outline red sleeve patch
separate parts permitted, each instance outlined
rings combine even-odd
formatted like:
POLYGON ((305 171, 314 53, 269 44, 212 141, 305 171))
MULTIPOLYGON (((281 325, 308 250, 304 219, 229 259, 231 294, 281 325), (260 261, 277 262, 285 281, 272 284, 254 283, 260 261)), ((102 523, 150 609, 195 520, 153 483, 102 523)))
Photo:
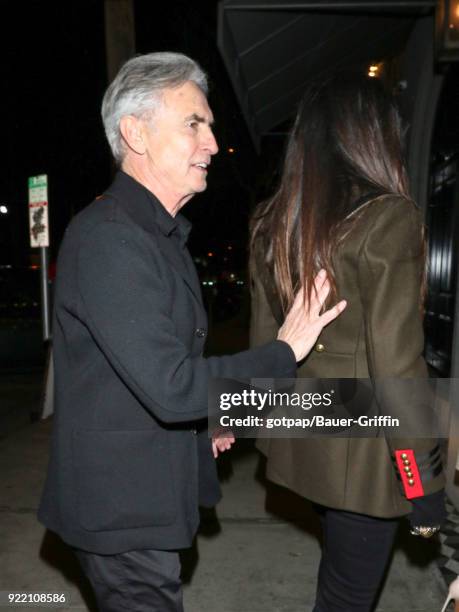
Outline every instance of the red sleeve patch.
POLYGON ((406 498, 411 499, 423 496, 424 492, 418 467, 416 461, 414 451, 410 449, 406 449, 404 450, 395 450, 395 456, 397 465, 403 486, 406 498))

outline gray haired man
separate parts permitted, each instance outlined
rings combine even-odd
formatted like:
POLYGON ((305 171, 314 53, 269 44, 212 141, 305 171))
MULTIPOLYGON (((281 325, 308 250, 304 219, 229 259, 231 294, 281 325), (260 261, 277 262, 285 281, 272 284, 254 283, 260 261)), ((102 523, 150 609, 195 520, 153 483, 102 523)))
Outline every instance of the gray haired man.
POLYGON ((228 439, 209 440, 206 430, 208 380, 212 377, 294 377, 297 363, 309 352, 322 328, 345 308, 343 303, 319 315, 330 286, 322 274, 317 281, 318 293, 307 311, 300 293, 280 330, 278 339, 264 346, 230 356, 203 358, 203 348, 208 328, 198 278, 186 246, 190 225, 178 212, 193 195, 206 189, 207 171, 218 148, 212 129, 213 117, 206 98, 207 79, 200 67, 190 58, 176 53, 154 53, 130 59, 121 69, 104 96, 102 114, 108 140, 120 169, 108 190, 73 219, 65 235, 58 259, 54 318, 55 412, 50 463, 39 512, 40 520, 73 547, 93 587, 101 611, 182 611, 182 601, 178 550, 190 546, 199 523, 198 505, 213 506, 220 497, 214 457, 230 445, 228 439))

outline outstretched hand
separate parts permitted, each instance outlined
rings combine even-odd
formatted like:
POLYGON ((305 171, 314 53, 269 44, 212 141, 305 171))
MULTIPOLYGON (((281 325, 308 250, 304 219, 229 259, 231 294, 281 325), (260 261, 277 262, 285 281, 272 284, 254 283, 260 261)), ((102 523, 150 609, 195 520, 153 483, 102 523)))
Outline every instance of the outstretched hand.
POLYGON ((304 303, 304 292, 303 288, 298 292, 281 328, 277 338, 289 344, 294 352, 297 362, 301 361, 310 352, 323 328, 340 315, 346 307, 347 303, 344 299, 328 310, 320 314, 330 291, 330 285, 325 271, 321 270, 316 276, 314 282, 314 288, 309 305, 304 303))

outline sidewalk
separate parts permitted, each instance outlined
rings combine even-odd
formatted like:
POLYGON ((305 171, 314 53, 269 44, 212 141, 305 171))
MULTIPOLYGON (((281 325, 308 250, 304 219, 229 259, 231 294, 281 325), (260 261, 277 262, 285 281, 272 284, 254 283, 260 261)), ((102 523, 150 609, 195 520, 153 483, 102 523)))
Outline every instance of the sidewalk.
MULTIPOLYGON (((269 486, 267 510, 265 506, 266 488, 257 472, 258 456, 246 442, 240 441, 230 457, 223 455, 221 462, 224 498, 217 510, 217 519, 211 515, 206 517, 195 548, 184 555, 185 607, 187 612, 310 612, 313 603, 319 552, 317 537, 317 521, 303 501, 278 488, 269 486)), ((45 472, 51 424, 49 420, 26 426, 0 441, 0 591, 67 592, 70 596, 70 603, 59 610, 93 610, 90 593, 72 556, 64 545, 37 522, 35 515, 45 472)), ((391 567, 377 608, 377 612, 440 612, 446 588, 434 560, 439 548, 438 542, 420 541, 407 534, 407 526, 404 522, 391 567)), ((28 610, 32 608, 11 606, 3 610, 28 610)))
POLYGON ((43 368, 38 368, 28 369, 30 370, 0 370, 0 439, 5 437, 25 426, 31 423, 34 418, 38 417, 41 408, 43 389, 43 368))

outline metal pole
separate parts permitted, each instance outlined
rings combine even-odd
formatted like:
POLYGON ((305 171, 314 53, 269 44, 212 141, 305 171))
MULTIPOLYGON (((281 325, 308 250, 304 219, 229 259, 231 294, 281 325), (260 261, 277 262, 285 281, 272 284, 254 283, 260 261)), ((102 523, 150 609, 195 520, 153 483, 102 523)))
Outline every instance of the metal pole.
POLYGON ((42 319, 42 325, 43 341, 47 342, 51 339, 50 326, 50 302, 48 276, 48 247, 40 247, 40 258, 41 264, 40 268, 41 282, 40 281, 41 289, 42 319))
POLYGON ((135 24, 133 0, 105 0, 104 5, 107 71, 108 83, 113 80, 122 64, 135 55, 135 24))

